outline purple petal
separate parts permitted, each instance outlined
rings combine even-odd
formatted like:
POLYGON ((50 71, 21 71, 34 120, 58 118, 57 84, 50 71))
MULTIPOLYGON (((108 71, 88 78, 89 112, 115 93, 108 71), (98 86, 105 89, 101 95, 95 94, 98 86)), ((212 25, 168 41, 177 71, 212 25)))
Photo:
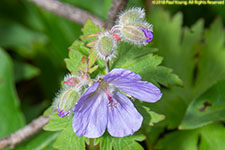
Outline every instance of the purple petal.
MULTIPOLYGON (((88 96, 92 93, 96 91, 99 86, 100 82, 97 82, 95 83, 85 91, 85 92, 82 96, 82 97, 87 96, 88 96)), ((80 101, 79 99, 78 103, 80 101)))
POLYGON ((161 98, 162 94, 159 88, 154 85, 153 84, 146 81, 138 81, 134 82, 127 80, 125 81, 118 83, 115 84, 116 88, 117 88, 122 91, 140 100, 153 103, 157 101, 161 98))
POLYGON ((64 117, 68 115, 69 113, 70 115, 70 111, 64 112, 62 111, 64 110, 59 110, 58 108, 58 116, 60 117, 64 117))
POLYGON ((99 91, 98 92, 96 91, 95 93, 96 87, 97 86, 98 88, 98 84, 95 83, 95 84, 90 87, 79 100, 77 105, 76 105, 74 109, 73 128, 76 135, 80 137, 80 136, 84 136, 90 138, 96 138, 102 136, 105 131, 107 123, 107 106, 108 102, 104 94, 99 91))
POLYGON ((130 71, 130 70, 119 68, 120 69, 116 69, 118 68, 114 69, 107 74, 104 78, 104 81, 107 82, 115 83, 120 82, 125 79, 125 80, 136 81, 140 80, 141 78, 141 76, 140 75, 130 71))
POLYGON ((143 119, 143 118, 136 109, 131 101, 124 95, 118 92, 113 94, 113 99, 116 103, 116 107, 112 108, 108 107, 108 120, 107 127, 109 134, 115 137, 122 137, 131 135, 138 130, 141 126, 143 119))
POLYGON ((148 38, 144 41, 148 42, 151 42, 153 38, 153 34, 152 31, 142 27, 139 27, 140 30, 144 33, 146 38, 148 38))

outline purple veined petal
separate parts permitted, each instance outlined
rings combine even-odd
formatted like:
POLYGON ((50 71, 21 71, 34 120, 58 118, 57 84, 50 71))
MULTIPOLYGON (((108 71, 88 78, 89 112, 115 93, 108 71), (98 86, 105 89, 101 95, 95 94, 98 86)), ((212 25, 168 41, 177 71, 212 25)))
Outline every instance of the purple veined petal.
POLYGON ((81 107, 85 104, 87 103, 85 102, 88 97, 98 89, 100 82, 97 82, 95 83, 84 92, 84 93, 80 98, 75 106, 73 110, 74 110, 81 107))
POLYGON ((122 137, 131 135, 138 130, 141 126, 143 119, 143 118, 139 112, 136 109, 131 101, 124 95, 119 92, 115 92, 112 98, 116 104, 116 107, 110 108, 109 106, 108 109, 108 119, 107 128, 110 135, 116 137, 122 137))
POLYGON ((124 92, 140 100, 148 102, 153 103, 157 101, 161 98, 162 94, 159 88, 152 84, 152 83, 145 81, 139 81, 133 82, 128 80, 123 82, 117 83, 116 82, 115 87, 124 92))
MULTIPOLYGON (((82 96, 82 97, 87 96, 94 92, 98 89, 100 82, 97 82, 95 83, 85 91, 85 92, 82 96)), ((79 99, 78 103, 80 101, 79 99)))
POLYGON ((144 34, 147 39, 146 38, 145 42, 151 42, 153 38, 153 34, 152 31, 143 27, 139 27, 139 28, 144 34))
POLYGON ((132 81, 136 81, 141 80, 141 76, 140 75, 130 71, 130 70, 119 68, 115 68, 117 69, 114 69, 111 71, 106 75, 105 74, 104 81, 106 82, 110 82, 114 83, 115 81, 115 83, 120 82, 125 79, 128 80, 132 81))
POLYGON ((79 100, 77 104, 74 109, 73 126, 74 131, 76 135, 80 137, 83 136, 90 138, 96 138, 102 136, 105 131, 107 123, 107 106, 108 102, 104 94, 99 91, 97 93, 96 88, 100 84, 97 82, 90 87, 79 100))
POLYGON ((95 138, 99 137, 103 135, 105 131, 107 123, 107 105, 108 103, 106 99, 103 94, 99 93, 95 94, 90 96, 91 97, 86 98, 84 104, 79 106, 82 106, 80 107, 75 107, 73 121, 73 128, 76 135, 80 137, 83 136, 90 138, 95 138))

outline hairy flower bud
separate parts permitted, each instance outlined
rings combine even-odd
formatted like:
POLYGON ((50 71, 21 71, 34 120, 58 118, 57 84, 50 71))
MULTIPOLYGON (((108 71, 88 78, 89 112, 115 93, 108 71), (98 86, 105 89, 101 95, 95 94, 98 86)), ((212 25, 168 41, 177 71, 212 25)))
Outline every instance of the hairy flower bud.
POLYGON ((118 21, 118 24, 121 25, 131 24, 135 23, 139 21, 143 21, 145 17, 145 14, 144 9, 140 8, 136 7, 138 8, 132 8, 127 10, 120 14, 118 21))
POLYGON ((117 46, 117 42, 115 38, 112 33, 107 32, 105 32, 101 34, 98 37, 98 39, 95 46, 95 51, 96 49, 97 54, 101 59, 105 60, 109 60, 113 58, 114 57, 115 57, 116 50, 117 46))
POLYGON ((71 111, 73 107, 74 107, 77 102, 79 97, 78 94, 77 90, 74 88, 66 88, 65 90, 64 88, 56 98, 56 104, 58 112, 58 116, 63 117, 67 116, 71 111))
POLYGON ((64 78, 64 82, 63 80, 64 87, 73 87, 77 89, 78 92, 79 90, 82 86, 89 85, 91 84, 89 78, 89 76, 87 74, 83 73, 82 72, 79 76, 77 75, 71 74, 67 74, 64 78))
POLYGON ((64 81, 63 82, 66 86, 73 87, 77 86, 80 82, 80 77, 73 75, 69 75, 71 74, 67 75, 64 77, 64 81))
POLYGON ((69 74, 64 77, 63 86, 62 88, 57 95, 53 103, 53 105, 56 109, 57 107, 58 115, 58 116, 63 117, 64 117, 70 114, 70 113, 76 104, 78 100, 80 95, 82 95, 85 90, 91 85, 91 82, 88 75, 84 73, 80 73, 78 77, 78 75, 69 74))
POLYGON ((121 37, 122 35, 122 40, 133 43, 134 44, 141 45, 145 45, 153 40, 153 35, 152 26, 147 24, 148 23, 143 23, 141 24, 128 24, 121 27, 120 31, 121 37))

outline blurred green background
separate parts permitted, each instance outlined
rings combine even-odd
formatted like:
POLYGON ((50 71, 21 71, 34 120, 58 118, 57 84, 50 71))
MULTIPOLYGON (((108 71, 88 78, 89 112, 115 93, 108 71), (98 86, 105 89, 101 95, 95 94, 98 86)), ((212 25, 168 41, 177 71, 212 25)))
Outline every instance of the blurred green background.
MULTIPOLYGON (((54 97, 60 86, 60 82, 67 72, 64 61, 67 56, 68 48, 72 43, 76 39, 80 36, 82 26, 54 14, 38 7, 34 4, 25 0, 1 0, 0 3, 0 84, 0 137, 3 137, 9 134, 28 123, 33 119, 42 114, 45 109, 51 104, 54 97)), ((129 0, 127 8, 140 6, 146 8, 149 12, 150 16, 155 7, 159 7, 167 11, 167 13, 173 15, 181 11, 183 15, 183 27, 190 27, 197 22, 200 18, 204 19, 205 24, 204 25, 207 29, 213 21, 218 17, 221 17, 223 24, 225 24, 225 6, 213 6, 209 5, 205 6, 182 6, 176 5, 172 6, 164 5, 152 6, 147 6, 147 2, 143 0, 129 0)), ((60 0, 62 1, 86 10, 99 17, 105 20, 107 19, 107 13, 113 0, 60 0)))

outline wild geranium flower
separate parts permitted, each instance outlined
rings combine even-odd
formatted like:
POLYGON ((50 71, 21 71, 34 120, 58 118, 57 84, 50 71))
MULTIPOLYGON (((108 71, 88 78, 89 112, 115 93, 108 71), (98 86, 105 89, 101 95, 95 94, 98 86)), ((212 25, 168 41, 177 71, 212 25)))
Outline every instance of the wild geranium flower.
POLYGON ((162 94, 160 90, 154 85, 146 81, 141 81, 141 76, 135 73, 125 69, 114 69, 107 74, 104 78, 99 80, 95 83, 83 94, 74 108, 73 128, 76 135, 80 137, 80 136, 84 136, 90 138, 96 138, 101 136, 105 132, 106 128, 111 136, 118 137, 122 137, 126 136, 131 135, 138 130, 141 126, 143 119, 141 115, 136 109, 130 99, 125 96, 122 92, 126 93, 140 100, 147 102, 153 103, 157 101, 161 98, 162 94))

